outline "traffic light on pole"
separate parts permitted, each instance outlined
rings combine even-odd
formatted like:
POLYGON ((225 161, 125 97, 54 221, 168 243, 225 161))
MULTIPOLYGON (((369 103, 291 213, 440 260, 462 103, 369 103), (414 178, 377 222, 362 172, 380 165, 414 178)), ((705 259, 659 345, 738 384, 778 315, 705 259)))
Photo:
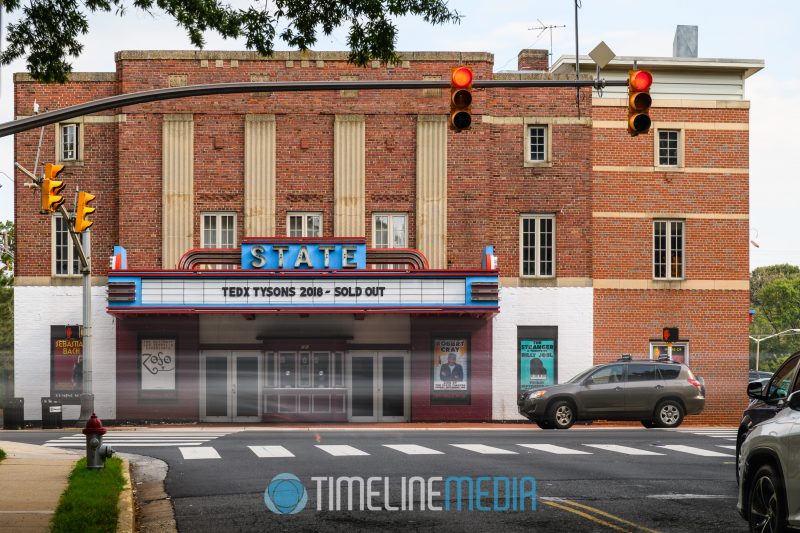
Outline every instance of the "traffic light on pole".
POLYGON ((90 202, 94 200, 96 196, 84 191, 79 192, 79 193, 74 226, 74 231, 77 233, 81 233, 90 227, 93 223, 93 221, 86 219, 87 216, 95 212, 96 208, 86 205, 90 202))
POLYGON ((652 99, 650 95, 650 90, 653 80, 652 74, 648 71, 642 70, 629 71, 628 90, 628 133, 633 136, 648 133, 651 125, 651 120, 649 116, 649 111, 652 104, 652 99))
POLYGON ((471 114, 473 72, 471 67, 458 66, 460 67, 453 67, 451 71, 450 114, 450 128, 457 132, 470 128, 472 119, 471 114))
POLYGON ((51 213, 58 209, 63 204, 64 200, 59 194, 64 187, 64 182, 55 180, 58 174, 63 170, 64 166, 47 163, 45 166, 45 171, 41 186, 42 200, 42 213, 51 213))

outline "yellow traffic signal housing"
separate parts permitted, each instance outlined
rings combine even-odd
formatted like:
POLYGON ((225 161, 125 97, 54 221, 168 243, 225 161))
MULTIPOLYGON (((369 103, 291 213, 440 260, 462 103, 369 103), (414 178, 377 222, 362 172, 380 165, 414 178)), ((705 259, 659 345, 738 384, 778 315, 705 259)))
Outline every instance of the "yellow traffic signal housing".
POLYGON ((74 231, 77 233, 81 233, 90 227, 93 223, 93 221, 87 219, 87 216, 95 212, 96 208, 86 205, 97 197, 96 196, 84 191, 79 192, 79 193, 74 226, 74 231))
POLYGON ((471 113, 473 72, 471 67, 458 66, 452 68, 451 73, 450 119, 450 129, 459 132, 470 128, 472 120, 471 113))
POLYGON ((59 194, 64 187, 64 182, 55 180, 56 176, 63 170, 64 166, 47 163, 45 166, 45 171, 41 186, 42 200, 42 213, 52 213, 64 203, 64 198, 59 194))
POLYGON ((648 71, 642 70, 629 71, 628 90, 628 124, 627 128, 630 135, 635 136, 648 133, 651 126, 651 120, 649 116, 649 111, 652 104, 652 99, 650 95, 650 90, 653 80, 652 74, 648 71))

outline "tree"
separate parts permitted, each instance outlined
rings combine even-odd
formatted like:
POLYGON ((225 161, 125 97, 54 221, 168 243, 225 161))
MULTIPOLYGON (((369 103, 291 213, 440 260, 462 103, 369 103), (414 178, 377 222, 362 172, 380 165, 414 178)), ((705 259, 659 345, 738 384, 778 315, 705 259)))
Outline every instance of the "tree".
POLYGON ((13 281, 14 247, 15 242, 13 221, 0 222, 0 401, 6 392, 11 393, 7 388, 8 381, 5 377, 11 374, 13 363, 14 326, 13 303, 13 281))
POLYGON ((774 279, 795 276, 800 276, 800 267, 789 264, 780 264, 762 267, 758 267, 751 272, 750 287, 751 308, 755 308, 760 307, 761 303, 758 297, 759 292, 763 286, 774 279))
MULTIPOLYGON (((750 328, 751 335, 764 336, 795 328, 800 328, 800 268, 787 264, 756 268, 751 274, 751 307, 757 313, 750 328)), ((788 355, 800 350, 800 335, 787 335, 770 339, 761 343, 761 360, 760 369, 774 371, 788 355)), ((755 349, 755 343, 750 345, 755 349)))
POLYGON ((329 36, 336 28, 348 25, 349 61, 362 67, 372 59, 395 63, 398 59, 395 50, 398 29, 392 19, 406 15, 419 16, 432 25, 460 22, 461 15, 447 7, 447 0, 259 0, 246 9, 237 9, 218 0, 85 0, 29 0, 23 8, 21 0, 4 0, 0 3, 7 13, 20 15, 18 21, 7 26, 8 47, 0 56, 0 63, 7 64, 21 57, 26 57, 28 69, 35 80, 65 82, 71 69, 70 57, 78 57, 83 47, 78 37, 89 32, 87 13, 100 11, 109 12, 115 10, 118 15, 124 16, 129 3, 135 8, 148 12, 158 8, 173 17, 181 28, 185 29, 193 46, 203 48, 205 31, 214 31, 225 38, 244 38, 247 48, 269 56, 273 51, 276 35, 290 46, 305 51, 316 43, 318 30, 329 36))

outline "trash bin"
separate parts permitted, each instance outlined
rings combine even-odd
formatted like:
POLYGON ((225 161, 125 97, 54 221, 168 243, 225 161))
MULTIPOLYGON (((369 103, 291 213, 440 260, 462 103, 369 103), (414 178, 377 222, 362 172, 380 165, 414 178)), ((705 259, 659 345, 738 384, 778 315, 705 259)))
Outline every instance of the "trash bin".
POLYGON ((22 429, 24 426, 24 398, 12 398, 10 397, 5 399, 4 404, 4 408, 3 425, 4 429, 22 429))
POLYGON ((62 419, 63 415, 62 410, 62 405, 60 401, 51 398, 41 397, 42 411, 42 429, 59 429, 63 427, 62 419))

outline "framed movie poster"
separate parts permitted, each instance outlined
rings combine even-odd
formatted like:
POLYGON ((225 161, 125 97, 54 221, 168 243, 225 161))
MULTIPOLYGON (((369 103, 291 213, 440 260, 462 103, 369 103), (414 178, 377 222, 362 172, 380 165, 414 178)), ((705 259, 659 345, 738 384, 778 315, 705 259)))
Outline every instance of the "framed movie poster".
POLYGON ((81 327, 77 325, 51 325, 51 336, 50 347, 51 351, 50 380, 50 397, 59 401, 63 404, 74 405, 80 405, 80 398, 83 391, 83 340, 81 334, 81 327))
POLYGON ((451 336, 434 338, 432 344, 432 369, 431 404, 470 404, 470 353, 468 336, 451 336))
POLYGON ((555 339, 519 339, 519 393, 532 389, 539 388, 555 384, 557 369, 555 347, 555 339))
POLYGON ((140 391, 155 391, 167 393, 176 392, 176 338, 142 338, 140 342, 140 391))

